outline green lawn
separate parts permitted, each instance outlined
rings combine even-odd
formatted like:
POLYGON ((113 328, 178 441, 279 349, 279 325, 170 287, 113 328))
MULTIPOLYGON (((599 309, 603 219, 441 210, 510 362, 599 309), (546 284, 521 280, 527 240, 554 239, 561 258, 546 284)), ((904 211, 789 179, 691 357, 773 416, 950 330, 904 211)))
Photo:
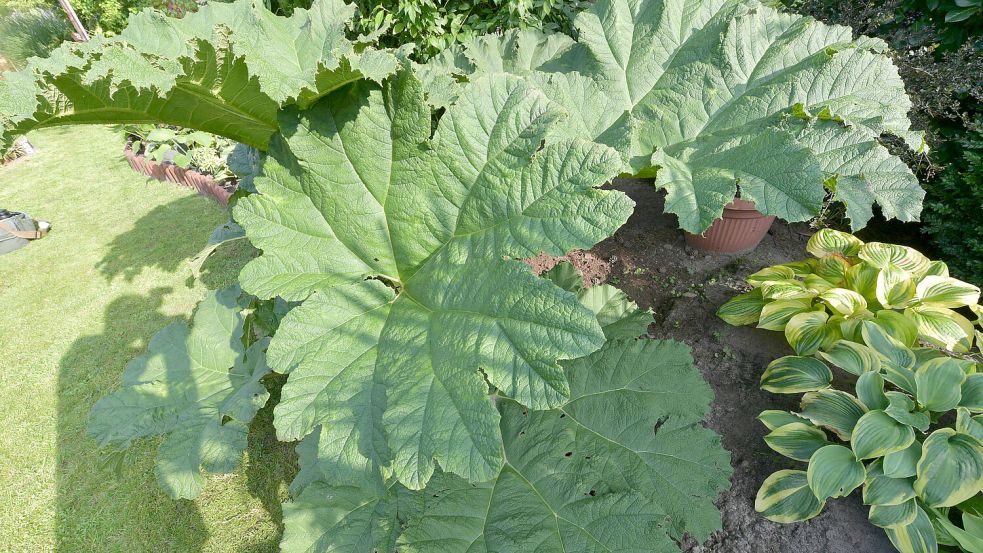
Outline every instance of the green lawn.
POLYGON ((138 444, 115 466, 85 432, 87 412, 102 395, 118 386, 125 362, 142 352, 152 334, 169 323, 188 318, 205 290, 231 284, 241 264, 252 254, 246 244, 218 252, 195 280, 188 262, 203 246, 210 231, 227 216, 215 203, 169 183, 152 182, 131 171, 121 156, 118 137, 103 127, 46 130, 30 137, 41 153, 0 169, 0 206, 52 221, 51 235, 0 259, 0 417, 5 427, 0 435, 0 550, 7 552, 114 552, 275 551, 281 530, 279 502, 291 477, 290 447, 275 443, 266 410, 254 424, 249 447, 251 459, 236 474, 214 477, 197 501, 172 501, 158 489, 153 472, 155 443, 138 444))

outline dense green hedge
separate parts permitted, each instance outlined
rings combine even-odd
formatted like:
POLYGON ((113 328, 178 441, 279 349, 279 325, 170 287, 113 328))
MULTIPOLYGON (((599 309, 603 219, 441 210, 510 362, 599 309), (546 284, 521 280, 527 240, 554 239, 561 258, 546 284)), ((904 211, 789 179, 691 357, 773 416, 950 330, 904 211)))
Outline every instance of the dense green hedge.
POLYGON ((974 121, 967 124, 968 128, 948 132, 950 140, 943 143, 935 157, 945 160, 946 166, 939 176, 926 186, 928 192, 924 214, 925 228, 943 254, 954 275, 977 284, 983 284, 983 113, 978 113, 974 121))

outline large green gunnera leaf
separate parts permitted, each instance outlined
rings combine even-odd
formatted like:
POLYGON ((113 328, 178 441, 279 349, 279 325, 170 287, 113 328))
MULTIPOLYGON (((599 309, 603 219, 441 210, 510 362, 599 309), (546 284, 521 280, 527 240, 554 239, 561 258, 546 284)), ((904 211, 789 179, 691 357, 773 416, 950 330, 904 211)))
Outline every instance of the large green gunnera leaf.
POLYGON ((86 44, 65 44, 48 59, 33 60, 22 72, 7 74, 0 82, 0 151, 15 136, 36 128, 70 124, 92 123, 159 122, 203 130, 264 149, 275 129, 277 108, 290 104, 306 107, 328 92, 365 77, 380 81, 396 69, 396 55, 352 44, 344 35, 355 8, 339 0, 316 0, 310 10, 297 9, 291 18, 275 17, 260 1, 238 0, 232 3, 212 2, 181 19, 168 18, 150 9, 132 16, 126 29, 116 38, 99 37, 86 44))
POLYGON ((594 352, 606 339, 596 317, 569 292, 533 275, 528 266, 512 259, 593 246, 624 223, 634 204, 621 193, 596 189, 618 171, 619 158, 611 148, 572 138, 542 145, 545 136, 559 124, 564 112, 541 92, 516 77, 493 76, 471 82, 432 130, 432 113, 413 74, 403 70, 382 88, 365 80, 338 90, 306 110, 286 109, 256 185, 259 193, 240 200, 233 213, 251 241, 265 253, 245 266, 239 278, 245 290, 260 297, 305 301, 284 318, 268 352, 273 369, 290 374, 274 416, 280 439, 301 439, 321 424, 330 431, 341 418, 362 424, 358 454, 391 471, 402 484, 415 490, 425 486, 439 461, 442 469, 473 481, 486 481, 497 475, 504 462, 499 416, 488 396, 490 390, 536 410, 563 405, 571 389, 558 361, 594 352))
POLYGON ((702 541, 721 524, 713 500, 727 486, 731 468, 717 435, 700 425, 713 395, 694 366, 687 347, 670 341, 611 341, 590 356, 562 363, 571 387, 568 401, 553 411, 533 411, 507 399, 497 401, 506 464, 492 481, 474 484, 449 473, 438 471, 422 491, 412 492, 344 453, 359 436, 357 431, 345 439, 325 427, 319 434, 312 434, 298 447, 302 470, 294 484, 295 500, 284 505, 286 526, 282 551, 367 553, 397 550, 416 553, 463 553, 477 551, 660 551, 679 551, 675 543, 687 533, 702 541))
POLYGON ((102 446, 126 447, 135 439, 157 436, 165 436, 158 450, 156 472, 161 485, 174 498, 195 498, 206 484, 201 468, 211 472, 231 472, 239 465, 247 440, 248 423, 268 399, 268 390, 258 381, 269 372, 264 351, 268 340, 256 342, 246 350, 243 344, 243 315, 236 303, 241 291, 236 287, 208 293, 196 311, 192 324, 176 323, 164 328, 151 339, 147 353, 128 363, 123 376, 123 388, 98 401, 90 414, 89 431, 102 446))
MULTIPOLYGON (((591 10, 577 15, 578 42, 529 34, 484 37, 465 46, 463 56, 439 55, 423 74, 507 72, 521 74, 571 113, 567 123, 553 135, 587 137, 622 152, 624 173, 655 176, 656 184, 668 190, 666 209, 679 216, 681 227, 694 233, 706 229, 738 192, 761 210, 793 222, 815 217, 829 188, 844 203, 854 228, 862 228, 872 215, 871 206, 878 202, 886 216, 908 221, 918 217, 924 193, 910 170, 877 141, 883 132, 903 137, 915 150, 923 147, 920 135, 910 132, 907 112, 911 103, 881 41, 864 37, 853 41, 850 28, 820 24, 811 18, 784 14, 753 0, 598 0, 591 10)), ((433 79, 435 101, 447 101, 449 81, 433 79)))

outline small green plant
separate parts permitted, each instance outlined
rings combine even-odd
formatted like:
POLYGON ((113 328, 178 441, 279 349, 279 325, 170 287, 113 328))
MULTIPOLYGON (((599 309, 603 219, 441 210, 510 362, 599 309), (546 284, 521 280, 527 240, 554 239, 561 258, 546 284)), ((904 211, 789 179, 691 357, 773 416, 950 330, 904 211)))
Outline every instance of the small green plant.
POLYGON ((213 176, 218 180, 230 179, 235 175, 230 169, 227 161, 237 144, 228 139, 197 130, 148 124, 141 125, 123 125, 121 131, 131 150, 135 153, 144 155, 155 161, 171 163, 185 169, 194 169, 213 176))
POLYGON ((904 553, 935 552, 940 544, 978 552, 983 544, 983 519, 979 507, 983 499, 983 356, 974 346, 983 336, 974 326, 982 325, 979 288, 950 277, 945 263, 930 260, 912 248, 884 243, 865 243, 848 234, 824 228, 806 245, 812 259, 769 267, 747 277, 753 289, 728 301, 717 312, 727 323, 783 331, 795 354, 772 361, 761 376, 761 388, 777 394, 803 394, 798 412, 767 410, 758 417, 770 432, 764 440, 776 452, 807 465, 806 470, 782 470, 765 479, 755 501, 756 510, 775 522, 798 522, 817 516, 829 498, 843 497, 860 487, 871 523, 884 529, 893 544, 904 553), (855 385, 849 392, 833 388, 833 366, 855 385))

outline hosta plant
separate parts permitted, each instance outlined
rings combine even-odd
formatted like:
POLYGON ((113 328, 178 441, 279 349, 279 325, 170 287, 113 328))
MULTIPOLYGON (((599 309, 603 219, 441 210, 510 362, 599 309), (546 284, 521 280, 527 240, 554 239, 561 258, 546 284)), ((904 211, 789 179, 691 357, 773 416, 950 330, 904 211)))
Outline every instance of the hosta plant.
POLYGON ((908 167, 879 144, 881 135, 892 134, 904 138, 915 151, 924 148, 920 134, 910 132, 906 113, 912 104, 881 40, 862 37, 854 41, 850 28, 824 25, 810 18, 780 13, 754 0, 707 1, 657 0, 601 0, 575 18, 577 38, 528 30, 483 37, 436 57, 427 67, 436 75, 430 79, 431 101, 438 104, 454 96, 454 82, 481 74, 504 72, 519 74, 570 113, 568 123, 547 138, 586 137, 619 150, 622 173, 654 177, 656 185, 667 190, 666 210, 677 215, 682 228, 698 234, 710 226, 738 191, 762 211, 792 222, 816 217, 827 195, 843 203, 854 230, 866 225, 876 201, 887 218, 917 220, 924 194, 908 167))
POLYGON ((818 515, 828 499, 845 496, 860 488, 872 524, 883 528, 894 545, 904 553, 936 552, 940 544, 973 552, 983 550, 983 520, 979 506, 983 501, 983 361, 978 348, 981 333, 973 327, 980 324, 979 288, 949 277, 944 263, 930 261, 915 250, 891 244, 865 243, 848 234, 824 229, 813 236, 806 248, 815 258, 766 268, 748 277, 753 289, 725 303, 717 313, 730 324, 756 324, 760 328, 783 331, 796 354, 776 359, 762 373, 761 388, 778 394, 803 394, 798 412, 766 410, 759 417, 769 431, 764 440, 774 451, 807 466, 773 473, 761 486, 754 506, 767 518, 779 522, 798 522, 818 515))

